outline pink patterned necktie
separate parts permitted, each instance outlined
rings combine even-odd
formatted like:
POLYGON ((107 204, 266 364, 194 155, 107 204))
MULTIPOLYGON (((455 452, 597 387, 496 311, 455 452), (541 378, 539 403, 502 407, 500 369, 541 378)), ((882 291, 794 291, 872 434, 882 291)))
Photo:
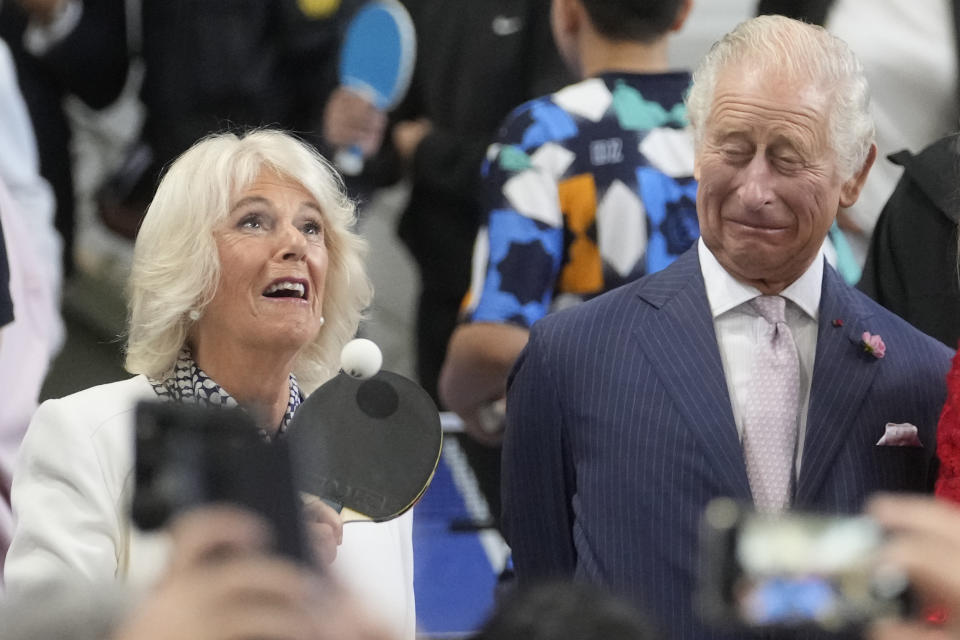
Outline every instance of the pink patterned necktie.
POLYGON ((765 321, 755 351, 743 421, 743 444, 748 476, 756 508, 764 513, 778 513, 789 506, 797 435, 799 379, 799 360, 792 334, 785 320, 785 299, 780 296, 759 296, 750 302, 765 321))

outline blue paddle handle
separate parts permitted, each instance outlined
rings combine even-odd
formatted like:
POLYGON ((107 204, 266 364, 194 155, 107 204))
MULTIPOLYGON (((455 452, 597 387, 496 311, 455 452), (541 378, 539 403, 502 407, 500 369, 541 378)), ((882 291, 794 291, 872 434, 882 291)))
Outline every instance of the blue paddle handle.
POLYGON ((362 151, 358 145, 351 145, 349 147, 338 149, 334 158, 334 162, 344 175, 352 176, 356 176, 362 173, 364 166, 364 159, 362 151))
MULTIPOLYGON (((341 173, 348 176, 356 176, 362 173, 365 163, 364 155, 359 145, 354 144, 347 147, 341 147, 335 153, 333 160, 334 164, 338 167, 341 173)), ((371 88, 360 85, 346 86, 351 91, 362 97, 379 109, 383 109, 382 102, 377 94, 371 88)))

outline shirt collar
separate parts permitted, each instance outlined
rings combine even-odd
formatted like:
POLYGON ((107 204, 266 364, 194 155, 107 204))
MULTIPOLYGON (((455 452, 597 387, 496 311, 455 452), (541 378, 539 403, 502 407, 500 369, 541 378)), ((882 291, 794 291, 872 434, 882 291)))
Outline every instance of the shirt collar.
MULTIPOLYGON (((725 313, 758 296, 763 295, 759 290, 736 279, 723 268, 701 238, 698 241, 698 255, 709 305, 714 319, 725 313)), ((801 276, 779 294, 790 300, 809 317, 816 320, 818 316, 824 265, 823 248, 801 276)))
MULTIPOLYGON (((186 402, 224 407, 238 407, 238 403, 230 394, 198 367, 189 348, 185 346, 180 351, 172 374, 166 379, 149 379, 158 397, 162 399, 182 403, 186 402)), ((289 377, 289 392, 287 408, 278 430, 280 434, 285 433, 297 409, 304 398, 294 374, 290 372, 289 377)), ((270 437, 264 429, 259 429, 261 437, 269 441, 270 437)))

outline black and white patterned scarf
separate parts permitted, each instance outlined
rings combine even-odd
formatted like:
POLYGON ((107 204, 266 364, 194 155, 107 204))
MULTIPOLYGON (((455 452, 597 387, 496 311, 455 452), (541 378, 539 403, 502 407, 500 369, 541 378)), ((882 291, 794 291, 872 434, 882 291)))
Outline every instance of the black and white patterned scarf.
MULTIPOLYGON (((240 406, 234 398, 196 365, 189 348, 185 347, 179 353, 172 375, 165 379, 148 379, 158 397, 163 400, 184 403, 194 403, 227 408, 240 406)), ((289 378, 289 398, 287 408, 279 428, 278 435, 285 433, 296 410, 304 399, 294 375, 290 373, 289 378)), ((270 436, 265 430, 260 429, 261 436, 266 440, 270 441, 270 436)))

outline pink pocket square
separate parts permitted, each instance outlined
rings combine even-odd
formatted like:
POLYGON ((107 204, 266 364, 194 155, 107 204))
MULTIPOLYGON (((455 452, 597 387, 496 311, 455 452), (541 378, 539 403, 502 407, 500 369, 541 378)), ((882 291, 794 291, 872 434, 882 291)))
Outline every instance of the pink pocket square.
POLYGON ((918 436, 918 430, 916 426, 908 423, 894 424, 896 423, 887 423, 885 427, 885 433, 876 444, 878 446, 891 446, 924 447, 918 436))

